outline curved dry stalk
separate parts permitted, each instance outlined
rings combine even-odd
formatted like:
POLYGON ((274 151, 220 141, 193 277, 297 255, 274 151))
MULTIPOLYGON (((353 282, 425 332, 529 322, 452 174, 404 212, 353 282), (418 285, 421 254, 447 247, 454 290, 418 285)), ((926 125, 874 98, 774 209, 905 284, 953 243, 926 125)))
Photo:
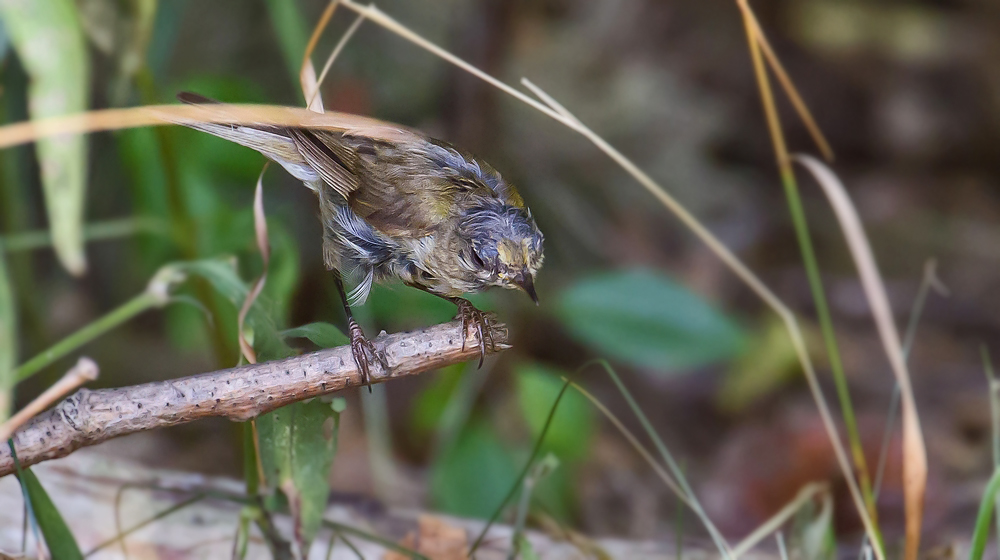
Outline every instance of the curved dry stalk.
POLYGON ((766 59, 793 106, 822 154, 827 161, 833 161, 835 157, 833 151, 810 111, 771 46, 747 0, 737 0, 737 4, 743 15, 745 21, 760 47, 766 59))
POLYGON ((269 166, 269 162, 264 164, 256 183, 253 206, 255 237, 257 245, 262 257, 263 265, 262 272, 248 292, 238 314, 238 340, 241 352, 245 359, 251 364, 255 364, 257 360, 256 354, 251 344, 247 341, 244 331, 245 318, 266 284, 267 274, 270 258, 270 247, 267 230, 266 217, 263 206, 262 183, 264 175, 269 166))
POLYGON ((359 14, 355 20, 342 37, 327 59, 323 67, 310 96, 310 102, 319 95, 320 88, 327 76, 330 69, 342 50, 350 39, 358 29, 365 19, 363 15, 359 14))
POLYGON ((84 113, 16 123, 0 127, 0 149, 32 142, 42 138, 65 134, 91 133, 149 126, 206 123, 241 125, 263 125, 295 127, 339 131, 358 128, 377 127, 404 128, 371 118, 352 114, 336 112, 318 113, 305 108, 272 105, 250 104, 226 104, 192 105, 170 104, 89 111, 84 113))
POLYGON ((902 400, 903 434, 903 476, 906 517, 906 535, 905 560, 915 560, 919 549, 924 493, 927 481, 927 463, 926 450, 903 348, 888 300, 884 284, 859 217, 854 206, 837 176, 825 165, 815 158, 804 155, 794 155, 792 159, 806 168, 821 186, 836 214, 859 272, 863 289, 874 317, 881 341, 900 388, 902 400))

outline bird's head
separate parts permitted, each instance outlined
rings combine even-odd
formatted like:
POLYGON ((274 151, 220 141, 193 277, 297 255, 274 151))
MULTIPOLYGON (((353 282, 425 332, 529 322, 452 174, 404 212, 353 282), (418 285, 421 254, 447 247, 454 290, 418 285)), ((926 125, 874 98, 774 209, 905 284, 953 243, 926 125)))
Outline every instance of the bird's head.
POLYGON ((534 286, 534 278, 543 261, 543 236, 527 208, 507 205, 494 204, 471 210, 463 220, 461 226, 463 238, 469 242, 469 250, 460 252, 464 267, 474 272, 483 286, 498 286, 508 289, 521 289, 537 304, 538 299, 534 286))

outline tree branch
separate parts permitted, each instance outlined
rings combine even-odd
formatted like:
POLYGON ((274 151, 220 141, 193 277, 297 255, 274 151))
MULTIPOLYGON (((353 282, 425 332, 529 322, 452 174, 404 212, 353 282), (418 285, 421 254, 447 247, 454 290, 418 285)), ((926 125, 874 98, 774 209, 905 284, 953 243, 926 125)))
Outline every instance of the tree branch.
MULTIPOLYGON (((77 449, 131 433, 181 424, 208 417, 226 417, 235 421, 245 421, 291 403, 361 385, 361 377, 354 365, 350 345, 280 360, 223 370, 187 377, 120 388, 95 390, 81 389, 51 409, 28 422, 14 434, 13 438, 20 464, 25 466, 68 455, 77 449)), ((379 383, 478 358, 480 346, 472 328, 463 341, 459 320, 411 332, 388 335, 384 333, 374 340, 377 347, 384 349, 389 367, 388 374, 377 365, 372 368, 372 383, 379 383)), ((3 444, 0 448, 0 477, 12 473, 14 466, 9 446, 3 444)), ((497 324, 493 334, 498 351, 507 348, 506 328, 497 324)))

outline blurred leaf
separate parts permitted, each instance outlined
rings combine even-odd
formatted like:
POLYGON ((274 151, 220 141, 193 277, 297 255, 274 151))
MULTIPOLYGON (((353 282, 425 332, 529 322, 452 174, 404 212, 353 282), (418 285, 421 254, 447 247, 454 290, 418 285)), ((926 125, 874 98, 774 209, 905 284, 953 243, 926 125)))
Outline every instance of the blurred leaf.
POLYGON ((112 105, 119 106, 124 104, 127 100, 130 84, 145 63, 146 53, 153 30, 158 0, 131 0, 124 2, 117 0, 76 0, 82 27, 92 42, 102 53, 115 59, 117 67, 111 93, 112 105))
MULTIPOLYGON (((0 0, 0 16, 30 81, 28 89, 30 117, 38 119, 86 111, 90 88, 88 52, 73 0, 0 0)), ((53 235, 55 252, 63 266, 74 275, 81 275, 86 269, 82 229, 86 181, 86 142, 82 135, 62 136, 37 140, 36 146, 50 227, 53 235)))
POLYGON ((792 379, 797 379, 800 366, 796 352, 784 323, 776 317, 768 319, 766 324, 754 330, 744 352, 732 364, 722 382, 716 401, 721 409, 731 413, 738 412, 779 388, 792 379))
POLYGON ((488 518, 496 507, 505 497, 518 475, 518 470, 511 457, 491 427, 486 422, 472 422, 450 448, 432 464, 430 476, 430 492, 434 506, 444 512, 467 517, 488 518))
POLYGON ((336 409, 343 410, 343 402, 332 404, 321 399, 314 399, 307 402, 299 402, 261 416, 257 421, 260 440, 261 458, 268 486, 271 491, 280 490, 285 496, 293 516, 296 539, 306 552, 319 527, 327 504, 329 490, 328 478, 337 446, 337 432, 339 425, 339 413, 336 409))
POLYGON ((321 322, 316 322, 285 330, 280 333, 283 337, 290 338, 306 338, 312 342, 317 346, 323 348, 333 348, 350 343, 348 337, 335 326, 329 323, 321 322))
POLYGON ((14 373, 17 362, 18 351, 17 322, 17 306, 14 296, 12 284, 6 263, 6 254, 0 245, 0 423, 10 417, 12 402, 12 392, 16 382, 14 373))
POLYGON ((519 553, 519 557, 523 560, 541 560, 539 555, 534 550, 529 540, 523 535, 518 535, 517 540, 517 548, 519 553))
POLYGON ((834 556, 836 544, 833 522, 833 509, 832 498, 828 492, 823 492, 821 504, 818 510, 814 507, 806 507, 796 518, 795 528, 798 536, 803 560, 831 560, 834 556))
POLYGON ((448 301, 423 291, 398 284, 386 285, 375 284, 364 307, 378 323, 394 330, 412 328, 422 325, 439 323, 449 320, 456 315, 456 306, 448 301))
POLYGON ((416 395, 412 405, 410 427, 418 437, 426 437, 436 430, 450 401, 461 381, 464 364, 456 364, 443 369, 433 376, 432 380, 416 395))
POLYGON ((305 19, 297 5, 297 0, 267 0, 266 3, 268 7, 273 25, 278 37, 278 41, 287 66, 291 74, 293 84, 299 84, 299 72, 305 52, 305 48, 310 34, 305 19))
MULTIPOLYGON (((585 398, 575 392, 568 392, 564 396, 553 418, 542 449, 551 451, 564 460, 569 461, 584 458, 588 453, 595 429, 594 411, 585 398)), ((518 365, 515 370, 520 405, 533 439, 538 438, 564 383, 559 377, 567 374, 563 372, 532 363, 518 365)))
MULTIPOLYGON (((176 265, 177 270, 183 273, 200 277, 208 281, 218 294, 233 305, 232 316, 242 304, 248 291, 248 285, 238 276, 234 262, 217 259, 210 259, 184 263, 176 265)), ((253 346, 260 360, 276 360, 294 355, 294 351, 286 344, 279 334, 272 317, 273 306, 267 298, 258 297, 247 316, 246 324, 253 332, 253 346)), ((235 339, 237 335, 235 328, 231 336, 235 339)))
POLYGON ((596 275, 582 280, 563 293, 559 305, 559 314, 570 333, 583 343, 594 347, 595 351, 640 366, 664 371, 692 368, 732 357, 742 349, 744 334, 730 319, 713 308, 700 297, 663 275, 652 271, 640 269, 596 275))
POLYGON ((28 469, 21 469, 18 475, 21 485, 31 504, 31 511, 44 538, 46 544, 54 560, 82 560, 83 556, 71 532, 57 509, 33 472, 28 469))
POLYGON ((279 324, 287 324, 292 298, 299 285, 299 251, 294 237, 283 223, 274 219, 268 220, 269 238, 271 246, 271 257, 268 269, 268 277, 263 291, 275 305, 275 321, 279 324))

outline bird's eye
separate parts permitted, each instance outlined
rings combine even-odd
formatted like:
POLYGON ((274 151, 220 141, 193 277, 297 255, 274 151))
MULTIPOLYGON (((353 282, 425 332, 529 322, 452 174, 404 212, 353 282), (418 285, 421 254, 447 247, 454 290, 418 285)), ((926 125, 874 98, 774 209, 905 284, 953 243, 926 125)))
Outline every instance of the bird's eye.
POLYGON ((476 265, 482 268, 485 268, 485 264, 484 262, 475 250, 474 248, 471 252, 471 256, 473 260, 476 265))

